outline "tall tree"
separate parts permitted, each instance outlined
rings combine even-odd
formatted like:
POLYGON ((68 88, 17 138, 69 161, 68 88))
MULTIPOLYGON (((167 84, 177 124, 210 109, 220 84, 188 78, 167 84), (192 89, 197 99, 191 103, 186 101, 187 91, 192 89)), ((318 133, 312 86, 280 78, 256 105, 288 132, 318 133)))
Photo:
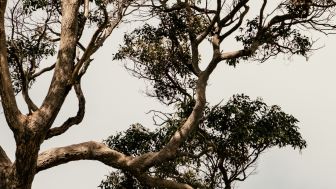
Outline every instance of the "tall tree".
MULTIPOLYGON (((281 53, 307 56, 312 49, 312 39, 304 35, 309 31, 318 31, 324 33, 334 29, 333 20, 335 2, 322 0, 310 1, 278 1, 275 6, 264 0, 259 4, 248 0, 210 1, 199 1, 189 0, 183 1, 107 0, 85 1, 73 0, 32 0, 12 1, 0 0, 0 86, 1 100, 8 127, 12 130, 16 143, 15 162, 9 159, 4 151, 0 146, 0 189, 30 189, 34 178, 38 172, 72 161, 83 160, 96 160, 127 173, 149 187, 176 188, 192 188, 192 185, 180 180, 170 180, 165 177, 149 174, 148 170, 176 158, 179 150, 188 147, 186 142, 192 138, 195 131, 203 127, 207 130, 211 128, 208 124, 203 124, 207 101, 205 93, 208 79, 219 63, 224 61, 233 66, 244 60, 254 60, 265 61, 270 57, 281 53), (191 107, 185 112, 183 118, 162 145, 157 148, 134 155, 118 149, 112 149, 103 143, 91 141, 47 150, 40 153, 40 146, 46 140, 64 133, 73 126, 81 123, 85 112, 85 98, 81 88, 81 80, 92 61, 91 56, 100 48, 126 15, 143 12, 140 16, 160 21, 159 26, 147 24, 125 37, 125 44, 115 57, 117 59, 129 58, 134 64, 126 66, 138 77, 148 79, 152 89, 149 93, 168 105, 190 102, 191 107), (29 92, 30 86, 42 75, 50 71, 54 72, 47 94, 40 105, 35 103, 30 97, 29 92), (75 90, 78 100, 78 111, 75 116, 68 118, 61 126, 53 125, 70 90, 75 90), (212 46, 212 57, 203 70, 200 66, 202 52, 199 47, 201 43, 208 43, 212 46), (227 51, 226 41, 234 36, 241 45, 241 50, 227 51), (25 113, 17 106, 16 98, 17 94, 22 94, 29 112, 25 113), (88 26, 95 29, 88 44, 84 42, 81 35, 89 33, 88 26), (45 67, 42 62, 56 54, 53 66, 45 67), (249 12, 251 4, 258 10, 249 12)), ((300 140, 297 144, 283 143, 299 147, 304 147, 300 140)), ((215 123, 214 129, 220 129, 223 125, 215 123)), ((281 145, 281 143, 271 143, 271 145, 281 145)))

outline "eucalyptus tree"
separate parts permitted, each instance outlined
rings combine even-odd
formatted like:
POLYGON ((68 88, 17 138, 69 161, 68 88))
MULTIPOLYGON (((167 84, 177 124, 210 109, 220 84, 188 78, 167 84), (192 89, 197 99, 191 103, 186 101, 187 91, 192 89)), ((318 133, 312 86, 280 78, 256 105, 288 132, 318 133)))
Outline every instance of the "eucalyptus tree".
MULTIPOLYGON (((245 0, 221 0, 211 1, 179 0, 175 1, 163 0, 94 0, 52 0, 14 1, 0 0, 0 89, 2 106, 7 123, 14 135, 16 146, 15 160, 9 159, 4 150, 0 146, 0 189, 31 189, 34 176, 39 172, 66 163, 79 160, 96 160, 127 173, 139 182, 149 187, 172 188, 193 188, 192 183, 184 179, 174 179, 149 173, 152 169, 168 162, 173 163, 182 149, 188 147, 187 141, 197 136, 192 133, 204 129, 211 137, 221 139, 222 135, 216 136, 219 131, 230 138, 228 127, 224 129, 225 124, 220 122, 225 114, 221 113, 213 120, 214 124, 205 124, 207 112, 206 88, 209 77, 219 63, 225 63, 234 66, 243 61, 264 61, 281 53, 307 56, 312 49, 313 39, 306 35, 311 31, 326 33, 333 29, 334 2, 329 0, 303 1, 276 1, 271 3, 266 0, 260 2, 245 0), (82 123, 85 111, 85 97, 81 89, 81 79, 93 61, 92 56, 101 46, 122 21, 124 17, 139 12, 144 13, 143 17, 159 21, 158 25, 151 22, 125 36, 125 44, 115 56, 115 59, 127 59, 130 63, 125 66, 137 77, 147 79, 152 89, 147 93, 168 105, 185 104, 188 111, 180 111, 184 114, 169 134, 165 133, 165 140, 160 147, 135 154, 109 147, 105 143, 91 141, 47 150, 40 153, 40 147, 43 142, 64 133, 73 126, 82 123), (30 86, 46 72, 52 72, 53 76, 47 93, 41 104, 36 104, 29 95, 30 86), (58 115, 67 96, 71 90, 75 90, 78 100, 78 111, 76 115, 65 120, 62 125, 55 125, 54 121, 58 115), (206 68, 200 68, 201 59, 203 52, 199 45, 207 42, 211 47, 211 61, 202 63, 206 68), (22 95, 28 109, 26 114, 17 104, 15 95, 22 95), (241 49, 231 51, 228 41, 233 38, 241 45, 241 49), (88 44, 82 38, 83 33, 88 34, 88 27, 95 29, 88 44), (44 61, 54 57, 55 63, 45 67, 44 61)), ((295 128, 295 119, 277 109, 265 109, 265 116, 271 112, 280 113, 287 118, 280 123, 287 123, 299 141, 281 143, 269 143, 274 146, 289 145, 301 148, 306 145, 295 128)), ((221 155, 221 162, 234 156, 221 155)), ((255 119, 251 119, 245 123, 255 123, 255 119)), ((223 107, 219 107, 213 111, 220 112, 223 107)), ((225 146, 217 146, 226 152, 225 146)), ((218 154, 212 154, 215 159, 218 154)))
MULTIPOLYGON (((207 188, 220 188, 231 189, 235 182, 239 181, 243 181, 250 175, 254 173, 257 161, 261 154, 272 147, 279 147, 290 146, 294 148, 302 149, 306 147, 306 141, 301 136, 296 125, 298 121, 292 116, 285 113, 277 106, 267 106, 261 99, 251 100, 247 95, 235 95, 224 105, 216 105, 212 107, 206 106, 203 116, 198 127, 190 135, 183 146, 177 151, 176 158, 153 167, 147 171, 150 175, 179 182, 187 183, 194 188, 206 189, 207 188)), ((158 116, 166 118, 164 120, 156 130, 152 131, 139 124, 133 124, 129 129, 114 136, 110 136, 105 142, 110 148, 115 149, 129 155, 135 156, 152 151, 157 151, 163 147, 170 137, 176 130, 190 110, 191 105, 180 104, 178 110, 173 114, 163 114, 156 112, 158 116)), ((113 172, 103 180, 99 186, 103 189, 122 188, 161 188, 159 187, 151 187, 146 183, 141 183, 127 171, 119 170, 113 172)))

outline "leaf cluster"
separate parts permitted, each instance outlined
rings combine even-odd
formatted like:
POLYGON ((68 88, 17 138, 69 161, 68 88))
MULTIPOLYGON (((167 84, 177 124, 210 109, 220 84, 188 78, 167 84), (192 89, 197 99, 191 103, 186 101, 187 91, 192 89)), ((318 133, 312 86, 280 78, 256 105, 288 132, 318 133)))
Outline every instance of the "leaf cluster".
MULTIPOLYGON (((157 166, 148 170, 148 174, 165 179, 170 179, 180 182, 187 183, 196 188, 224 188, 224 186, 230 186, 234 181, 246 179, 252 172, 259 155, 267 149, 277 146, 281 148, 287 146, 302 149, 306 147, 306 143, 298 131, 297 125, 298 121, 291 115, 286 114, 277 106, 267 106, 261 99, 251 100, 247 95, 235 95, 224 105, 219 105, 212 107, 207 107, 198 129, 194 131, 181 148, 175 159, 157 166)), ((135 156, 141 154, 160 150, 171 136, 185 120, 184 116, 190 111, 187 104, 181 103, 176 114, 167 120, 165 125, 153 131, 146 129, 142 125, 138 124, 133 125, 126 131, 110 137, 105 142, 109 147, 120 151, 126 154, 135 156)), ((119 184, 128 181, 132 181, 134 188, 144 188, 148 187, 138 181, 125 171, 115 171, 106 180, 102 181, 100 187, 105 189, 114 188, 121 188, 119 184)))
MULTIPOLYGON (((194 88, 196 82, 194 72, 191 61, 191 54, 189 38, 190 29, 185 10, 181 10, 178 14, 176 11, 166 13, 164 12, 158 13, 159 15, 160 22, 157 27, 147 24, 124 36, 124 45, 120 47, 120 50, 115 54, 114 59, 119 60, 127 59, 132 61, 125 64, 126 68, 136 77, 146 79, 153 88, 149 96, 155 96, 161 101, 168 104, 183 100, 185 96, 192 97, 192 91, 187 90, 194 88)), ((195 33, 201 32, 204 27, 204 21, 200 18, 193 20, 192 33, 197 32, 195 33)))
MULTIPOLYGON (((312 47, 312 42, 310 38, 302 34, 290 24, 281 23, 273 25, 267 29, 261 28, 260 29, 259 16, 251 20, 247 20, 246 26, 240 28, 241 34, 235 37, 236 41, 242 43, 245 49, 250 49, 253 45, 260 44, 260 48, 249 57, 242 57, 243 60, 252 59, 264 62, 271 57, 275 56, 281 53, 285 54, 300 55, 307 57, 312 47)), ((230 60, 228 61, 230 65, 235 65, 240 61, 237 59, 235 60, 230 60)))

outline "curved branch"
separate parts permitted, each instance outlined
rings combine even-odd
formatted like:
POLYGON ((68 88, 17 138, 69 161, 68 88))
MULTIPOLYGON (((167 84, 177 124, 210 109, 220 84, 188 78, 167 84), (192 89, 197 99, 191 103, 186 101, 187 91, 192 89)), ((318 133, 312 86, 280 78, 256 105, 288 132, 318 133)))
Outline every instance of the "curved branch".
POLYGON ((33 75, 29 77, 29 80, 32 80, 46 72, 53 70, 55 67, 55 62, 54 64, 48 67, 44 68, 38 72, 33 74, 33 75))
POLYGON ((208 26, 207 27, 202 33, 197 36, 196 40, 199 45, 213 29, 213 28, 215 24, 218 20, 220 15, 220 6, 221 8, 220 2, 221 1, 217 0, 217 10, 215 15, 208 26))
POLYGON ((0 90, 1 100, 5 115, 8 124, 11 129, 14 133, 18 133, 15 131, 22 130, 21 126, 25 119, 18 108, 13 89, 11 80, 7 58, 6 38, 4 20, 5 9, 6 11, 7 0, 0 0, 0 73, 1 71, 0 78, 0 90))
POLYGON ((239 11, 242 7, 246 6, 246 5, 249 0, 241 0, 243 1, 239 1, 236 6, 231 10, 233 11, 230 11, 230 13, 226 15, 223 19, 220 20, 219 25, 220 27, 224 27, 227 22, 232 19, 233 19, 237 12, 239 12, 239 11))
POLYGON ((80 82, 74 85, 74 87, 78 101, 78 110, 76 116, 68 118, 60 127, 53 128, 49 129, 45 138, 45 139, 49 139, 55 136, 61 135, 61 134, 65 133, 68 129, 74 125, 78 125, 83 120, 85 112, 85 98, 81 88, 80 82))
POLYGON ((38 108, 32 100, 29 95, 29 85, 28 87, 29 80, 26 73, 25 73, 23 69, 22 62, 18 61, 19 62, 17 66, 20 74, 20 78, 22 89, 22 95, 28 107, 29 113, 33 112, 31 111, 36 111, 38 108))
POLYGON ((98 142, 91 141, 83 143, 62 147, 50 149, 39 154, 37 162, 37 172, 41 171, 63 164, 74 161, 81 160, 96 160, 115 168, 128 169, 128 165, 133 158, 111 149, 105 145, 98 142))
POLYGON ((103 10, 104 17, 104 21, 95 32, 90 41, 82 57, 78 63, 76 65, 74 70, 72 74, 72 80, 76 80, 79 75, 80 71, 85 63, 85 62, 90 61, 90 56, 96 52, 103 44, 113 31, 119 24, 125 14, 125 10, 128 8, 129 4, 130 3, 124 0, 120 0, 118 5, 117 6, 115 12, 114 11, 112 15, 117 15, 117 18, 112 18, 109 22, 109 17, 106 8, 102 8, 103 10))
POLYGON ((185 122, 181 126, 173 135, 168 142, 160 151, 147 153, 135 158, 131 165, 139 166, 140 169, 145 169, 154 165, 156 165, 173 158, 177 155, 177 151, 179 147, 180 147, 190 134, 192 132, 198 127, 200 119, 202 118, 203 112, 206 102, 206 97, 205 92, 208 78, 210 73, 206 72, 202 72, 199 77, 196 88, 196 102, 193 110, 185 122))
POLYGON ((245 8, 244 12, 240 15, 238 22, 229 30, 222 35, 220 37, 220 41, 222 41, 227 37, 229 36, 239 28, 243 22, 243 20, 248 12, 249 11, 249 7, 248 6, 244 6, 245 8))

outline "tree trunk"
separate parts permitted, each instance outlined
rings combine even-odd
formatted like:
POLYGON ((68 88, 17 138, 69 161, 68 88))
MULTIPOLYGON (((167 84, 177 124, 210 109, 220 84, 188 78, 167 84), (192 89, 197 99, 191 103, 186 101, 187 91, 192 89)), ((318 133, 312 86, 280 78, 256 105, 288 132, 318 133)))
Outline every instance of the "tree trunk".
MULTIPOLYGON (((12 163, 5 153, 1 148, 2 152, 0 159, 2 159, 3 164, 0 164, 0 189, 31 189, 32 183, 35 175, 37 171, 37 164, 38 154, 40 147, 41 142, 41 138, 36 136, 31 130, 25 129, 23 133, 18 134, 15 136, 16 142, 16 147, 17 145, 15 156, 15 161, 12 163)), ((28 126, 25 127, 28 128, 28 126)))
POLYGON ((39 147, 31 142, 26 143, 18 145, 16 153, 16 161, 10 166, 5 167, 1 169, 0 176, 0 189, 31 189, 32 184, 36 171, 37 159, 39 147))

